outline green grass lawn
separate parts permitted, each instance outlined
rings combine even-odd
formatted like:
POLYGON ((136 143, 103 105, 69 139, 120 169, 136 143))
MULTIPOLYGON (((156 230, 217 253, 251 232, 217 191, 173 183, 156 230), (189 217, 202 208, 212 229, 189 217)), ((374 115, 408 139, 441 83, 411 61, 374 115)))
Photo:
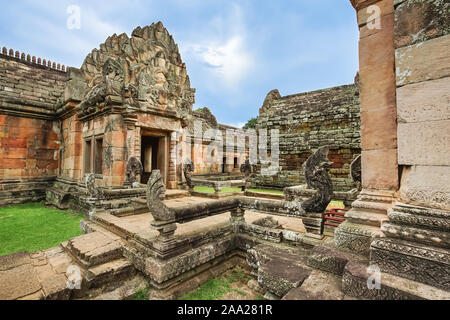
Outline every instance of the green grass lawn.
MULTIPOLYGON (((194 189, 195 191, 205 193, 213 193, 215 192, 213 188, 212 187, 200 186, 196 186, 194 189)), ((247 189, 250 191, 255 192, 259 192, 277 194, 283 194, 283 191, 277 190, 256 189, 255 189, 247 189)), ((224 187, 226 188, 222 188, 221 193, 226 193, 241 192, 241 188, 239 187, 224 187)))
MULTIPOLYGON (((236 292, 238 297, 245 297, 246 293, 240 290, 233 287, 233 284, 238 282, 242 283, 252 279, 249 275, 245 274, 239 267, 231 272, 228 272, 227 274, 214 278, 209 279, 209 280, 197 289, 181 298, 180 300, 219 300, 226 294, 230 292, 236 292)), ((257 301, 263 298, 261 297, 257 297, 257 301)))
POLYGON ((0 256, 22 251, 33 252, 50 248, 58 245, 62 242, 82 234, 80 227, 80 221, 84 219, 83 215, 77 215, 70 211, 64 211, 45 207, 42 203, 32 203, 20 205, 0 208, 0 256))
MULTIPOLYGON (((211 187, 201 186, 197 186, 193 189, 198 192, 206 193, 210 194, 215 193, 214 189, 211 187)), ((221 193, 226 193, 241 192, 241 188, 237 187, 224 187, 226 188, 222 188, 221 193)))

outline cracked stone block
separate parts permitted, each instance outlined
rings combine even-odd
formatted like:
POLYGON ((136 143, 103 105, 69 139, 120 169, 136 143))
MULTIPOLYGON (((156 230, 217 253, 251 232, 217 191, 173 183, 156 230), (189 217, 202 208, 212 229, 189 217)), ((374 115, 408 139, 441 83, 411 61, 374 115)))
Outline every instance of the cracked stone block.
POLYGON ((102 264, 122 257, 122 247, 118 242, 113 240, 102 233, 98 232, 95 232, 87 234, 71 239, 67 244, 66 249, 86 267, 90 267, 102 264))
POLYGON ((41 289, 41 285, 38 278, 36 273, 32 265, 28 263, 15 267, 9 269, 5 271, 0 271, 0 300, 13 300, 33 294, 37 292, 41 289))
POLYGON ((282 297, 293 288, 299 287, 308 276, 310 271, 298 265, 282 260, 271 260, 259 268, 258 273, 258 281, 260 285, 279 297, 282 297))
POLYGON ((306 280, 302 283, 301 287, 294 288, 289 291, 281 300, 340 300, 344 299, 344 294, 341 289, 341 278, 337 276, 330 273, 323 272, 319 270, 313 270, 306 280))

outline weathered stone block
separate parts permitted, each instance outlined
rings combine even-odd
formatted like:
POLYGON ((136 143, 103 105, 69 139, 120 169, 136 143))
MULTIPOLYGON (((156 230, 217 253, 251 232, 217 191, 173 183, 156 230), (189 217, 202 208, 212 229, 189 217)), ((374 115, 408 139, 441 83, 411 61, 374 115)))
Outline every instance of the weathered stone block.
POLYGON ((445 1, 417 1, 411 0, 409 1, 405 1, 396 8, 395 13, 396 20, 395 23, 395 44, 396 48, 405 46, 421 42, 445 35, 450 32, 450 4, 445 1))
POLYGON ((412 242, 395 239, 379 239, 371 243, 371 264, 377 265, 382 271, 429 285, 446 290, 450 289, 450 254, 447 249, 432 247, 412 242))
POLYGON ((442 120, 450 120, 450 77, 446 77, 440 79, 417 83, 403 86, 397 89, 397 102, 398 122, 403 123, 420 122, 442 120))
POLYGON ((441 37, 398 49, 395 51, 396 63, 396 77, 397 86, 401 86, 424 81, 437 79, 450 76, 450 35, 446 35, 441 37))
POLYGON ((258 269, 258 283, 263 287, 279 297, 282 297, 286 294, 293 288, 299 287, 308 276, 310 271, 296 264, 290 263, 284 260, 271 260, 258 269))
POLYGON ((362 182, 363 188, 385 190, 396 190, 398 186, 397 149, 381 149, 379 150, 370 150, 362 152, 362 182))
POLYGON ((403 168, 400 192, 401 198, 406 201, 416 203, 420 205, 450 210, 450 186, 448 182, 448 178, 450 175, 450 167, 446 166, 412 166, 403 168))
POLYGON ((450 158, 447 153, 450 149, 450 120, 433 121, 416 123, 400 123, 398 126, 398 160, 399 164, 408 165, 419 165, 446 166, 450 165, 450 158))
POLYGON ((394 149, 397 145, 397 132, 396 107, 389 107, 361 112, 361 143, 364 150, 382 149, 385 148, 394 149))

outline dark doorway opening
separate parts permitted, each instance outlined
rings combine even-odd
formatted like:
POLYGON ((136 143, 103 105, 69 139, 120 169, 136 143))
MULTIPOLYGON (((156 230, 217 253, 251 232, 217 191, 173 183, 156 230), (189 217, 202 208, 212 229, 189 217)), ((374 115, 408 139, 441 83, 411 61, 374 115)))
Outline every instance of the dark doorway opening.
POLYGON ((151 174, 152 170, 158 169, 158 158, 159 138, 155 137, 147 136, 142 136, 141 147, 141 159, 143 167, 143 175, 142 173, 141 183, 146 184, 148 181, 151 174))
POLYGON ((227 158, 225 157, 223 157, 222 169, 222 173, 226 173, 226 167, 227 163, 226 162, 227 158))

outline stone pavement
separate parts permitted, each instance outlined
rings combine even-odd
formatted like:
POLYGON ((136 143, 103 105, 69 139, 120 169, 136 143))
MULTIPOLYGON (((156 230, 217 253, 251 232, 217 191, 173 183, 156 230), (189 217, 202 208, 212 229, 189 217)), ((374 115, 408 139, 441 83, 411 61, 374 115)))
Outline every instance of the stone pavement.
POLYGON ((72 260, 63 252, 62 247, 57 247, 48 250, 36 252, 31 254, 27 252, 21 252, 6 256, 0 257, 0 300, 11 300, 22 299, 26 300, 49 299, 61 299, 68 298, 69 294, 67 287, 67 277, 66 272, 72 260))

